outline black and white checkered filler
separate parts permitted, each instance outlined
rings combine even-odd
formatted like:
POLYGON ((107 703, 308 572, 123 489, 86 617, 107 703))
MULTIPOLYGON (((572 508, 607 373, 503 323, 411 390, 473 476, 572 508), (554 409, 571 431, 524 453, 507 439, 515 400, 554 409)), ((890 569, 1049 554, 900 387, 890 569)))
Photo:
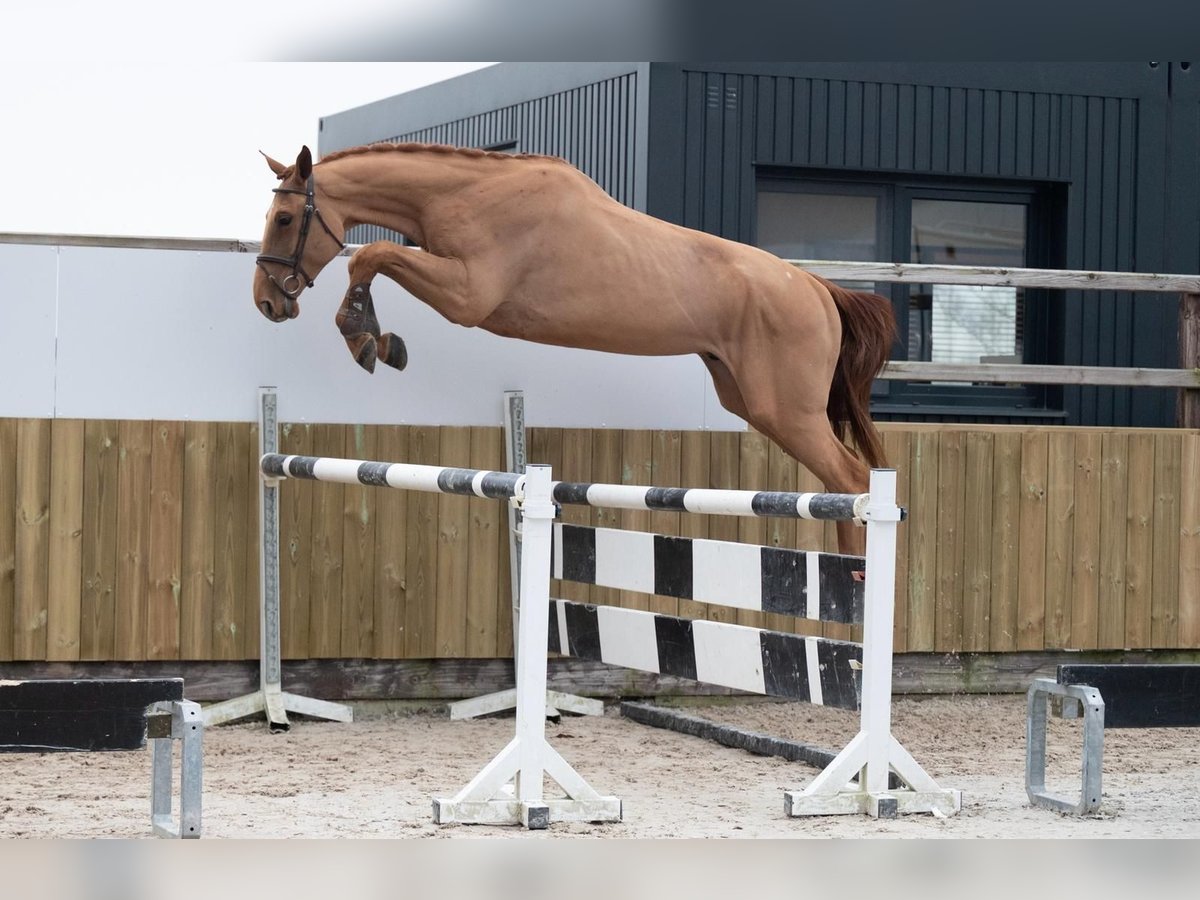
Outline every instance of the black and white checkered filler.
POLYGON ((551 600, 548 649, 565 655, 658 674, 673 676, 742 691, 852 710, 860 707, 859 673, 862 661, 862 644, 802 636, 704 620, 678 618, 644 611, 551 600))
POLYGON ((554 523, 553 577, 563 580, 831 622, 862 624, 864 609, 864 559, 860 557, 768 547, 738 543, 657 535, 648 533, 554 523))

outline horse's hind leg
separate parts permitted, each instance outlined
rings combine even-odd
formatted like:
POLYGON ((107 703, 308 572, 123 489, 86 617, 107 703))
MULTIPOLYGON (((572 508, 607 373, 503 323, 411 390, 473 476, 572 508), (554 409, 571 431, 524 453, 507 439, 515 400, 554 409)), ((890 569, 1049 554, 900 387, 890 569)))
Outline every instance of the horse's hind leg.
MULTIPOLYGON (((866 493, 869 486, 869 469, 838 440, 825 413, 822 411, 772 423, 772 429, 780 435, 779 441, 784 449, 810 470, 823 484, 827 492, 857 494, 866 493)), ((840 521, 836 523, 839 552, 857 555, 865 554, 865 532, 852 522, 840 521)))
MULTIPOLYGON (((726 370, 736 382, 732 390, 742 397, 747 421, 811 471, 822 483, 826 492, 858 494, 868 491, 869 470, 835 435, 825 410, 829 388, 829 373, 820 366, 811 366, 811 360, 820 358, 820 347, 780 347, 763 340, 755 353, 726 370)), ((850 522, 837 522, 839 552, 860 555, 866 550, 863 529, 850 522)))
MULTIPOLYGON (((713 356, 701 355, 709 371, 720 401, 727 410, 741 417, 811 471, 822 482, 827 492, 860 494, 868 491, 869 471, 837 438, 824 412, 789 408, 776 400, 780 396, 791 396, 781 391, 774 378, 782 368, 762 366, 743 377, 770 377, 769 381, 756 380, 753 407, 746 399, 733 373, 721 360, 713 356)), ((865 538, 861 528, 850 522, 837 522, 839 552, 860 555, 865 551, 865 538)), ((766 353, 767 360, 777 358, 766 353)))
POLYGON ((335 317, 335 321, 357 363, 369 372, 373 372, 377 359, 398 370, 404 369, 407 363, 407 353, 403 340, 393 333, 381 334, 368 284, 360 283, 352 286, 347 293, 335 317))

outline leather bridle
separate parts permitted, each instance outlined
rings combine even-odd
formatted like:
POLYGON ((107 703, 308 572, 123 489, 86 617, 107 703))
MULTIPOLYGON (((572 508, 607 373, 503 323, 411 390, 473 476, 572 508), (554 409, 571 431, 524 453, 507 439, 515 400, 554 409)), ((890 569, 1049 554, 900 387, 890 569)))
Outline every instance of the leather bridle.
POLYGON ((271 283, 290 299, 295 299, 305 286, 310 287, 314 286, 314 280, 305 271, 302 265, 303 255, 314 215, 328 235, 338 243, 339 249, 345 249, 345 242, 336 236, 315 205, 315 186, 314 177, 310 173, 304 190, 289 188, 275 188, 272 192, 304 195, 306 199, 296 247, 291 257, 285 257, 261 254, 256 257, 256 263, 264 272, 271 283), (262 264, 266 262, 277 263, 290 267, 291 271, 281 282, 262 264))

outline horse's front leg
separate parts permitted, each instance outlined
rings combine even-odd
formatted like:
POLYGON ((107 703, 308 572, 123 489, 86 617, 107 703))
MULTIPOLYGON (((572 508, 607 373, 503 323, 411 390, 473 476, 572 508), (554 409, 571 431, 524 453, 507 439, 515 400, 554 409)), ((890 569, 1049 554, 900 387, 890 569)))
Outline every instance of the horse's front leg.
POLYGON ((377 241, 362 247, 349 262, 350 287, 337 316, 338 325, 356 361, 370 372, 376 359, 401 370, 407 362, 407 353, 402 339, 394 334, 380 334, 370 295, 370 284, 376 275, 383 274, 454 323, 469 327, 477 325, 493 311, 480 293, 469 290, 466 266, 461 261, 386 241, 377 241))
POLYGON ((335 317, 335 321, 348 346, 355 361, 367 371, 373 373, 377 359, 398 370, 403 370, 407 363, 407 352, 403 340, 393 333, 381 334, 368 283, 354 283, 348 291, 335 317))

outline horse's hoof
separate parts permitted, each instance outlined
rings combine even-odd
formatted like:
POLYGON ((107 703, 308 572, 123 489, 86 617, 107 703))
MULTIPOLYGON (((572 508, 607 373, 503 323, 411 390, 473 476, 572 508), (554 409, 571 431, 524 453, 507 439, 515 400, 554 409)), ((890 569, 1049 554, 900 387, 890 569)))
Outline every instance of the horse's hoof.
POLYGON ((393 333, 387 333, 380 338, 379 357, 382 362, 398 371, 402 371, 407 367, 408 357, 405 343, 402 338, 393 333))
POLYGON ((378 349, 376 339, 370 335, 360 335, 358 340, 347 340, 356 363, 369 373, 374 374, 378 349))

